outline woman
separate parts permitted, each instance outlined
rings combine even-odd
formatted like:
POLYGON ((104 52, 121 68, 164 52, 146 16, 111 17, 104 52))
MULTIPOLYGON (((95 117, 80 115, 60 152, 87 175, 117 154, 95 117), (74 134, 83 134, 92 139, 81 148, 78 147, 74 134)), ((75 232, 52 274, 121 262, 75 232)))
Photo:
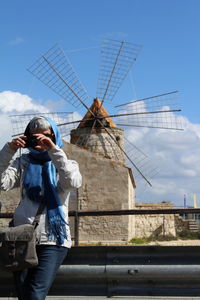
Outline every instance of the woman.
POLYGON ((14 273, 18 299, 23 300, 44 300, 53 281, 57 271, 66 256, 68 248, 71 248, 71 241, 68 220, 68 203, 70 190, 81 187, 82 179, 77 162, 68 159, 62 149, 62 142, 59 131, 56 125, 51 119, 44 117, 36 117, 31 120, 27 126, 24 135, 14 139, 10 142, 6 144, 0 152, 0 165, 1 189, 6 191, 19 186, 21 187, 21 199, 19 204, 14 213, 13 221, 15 226, 28 223, 32 223, 39 207, 42 201, 44 204, 44 209, 36 230, 38 243, 37 246, 37 251, 39 263, 37 267, 14 273), (28 147, 29 152, 18 158, 12 159, 17 149, 28 147))

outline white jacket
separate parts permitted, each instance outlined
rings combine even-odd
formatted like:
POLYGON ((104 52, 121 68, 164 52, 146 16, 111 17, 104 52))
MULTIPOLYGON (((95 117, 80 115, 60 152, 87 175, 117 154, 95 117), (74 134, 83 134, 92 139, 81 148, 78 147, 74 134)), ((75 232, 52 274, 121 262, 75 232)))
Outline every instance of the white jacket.
MULTIPOLYGON (((29 158, 28 154, 23 154, 19 157, 13 159, 15 152, 6 144, 0 152, 0 178, 1 176, 0 186, 2 190, 7 191, 20 186, 21 188, 21 199, 19 204, 14 213, 14 224, 15 226, 28 223, 32 224, 40 203, 32 201, 27 197, 22 185, 24 176, 24 172, 29 163, 29 158)), ((80 187, 82 182, 82 179, 77 162, 72 160, 68 160, 66 155, 63 150, 56 146, 56 147, 48 151, 48 153, 52 161, 58 172, 58 190, 60 201, 63 206, 63 210, 65 217, 66 222, 68 223, 68 200, 69 202, 70 191, 80 187)), ((56 242, 48 240, 47 229, 47 225, 46 208, 41 216, 39 224, 37 228, 37 236, 39 244, 56 244, 56 242)), ((63 246, 70 248, 71 246, 71 239, 69 227, 70 226, 66 225, 67 234, 68 238, 64 242, 63 246)))

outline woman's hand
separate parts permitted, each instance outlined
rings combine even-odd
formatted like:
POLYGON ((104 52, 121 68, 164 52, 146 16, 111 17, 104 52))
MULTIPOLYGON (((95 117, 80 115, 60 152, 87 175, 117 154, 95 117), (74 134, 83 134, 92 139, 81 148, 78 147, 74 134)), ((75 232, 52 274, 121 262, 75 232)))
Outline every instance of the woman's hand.
POLYGON ((28 138, 25 136, 20 136, 16 138, 15 138, 10 142, 8 142, 9 147, 14 151, 18 150, 19 148, 23 148, 25 147, 26 141, 24 141, 28 138))
POLYGON ((47 151, 55 147, 55 145, 51 138, 51 137, 44 135, 46 134, 36 133, 38 134, 33 134, 34 137, 36 137, 37 144, 34 148, 39 151, 47 151))

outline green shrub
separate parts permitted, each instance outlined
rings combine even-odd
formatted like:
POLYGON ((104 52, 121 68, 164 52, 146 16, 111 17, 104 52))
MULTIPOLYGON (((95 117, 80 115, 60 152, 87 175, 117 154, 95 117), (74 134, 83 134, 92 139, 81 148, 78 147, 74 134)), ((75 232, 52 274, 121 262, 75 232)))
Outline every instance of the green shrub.
POLYGON ((170 241, 177 240, 177 237, 176 236, 168 235, 160 235, 156 236, 152 236, 148 238, 149 242, 152 241, 170 241))
POLYGON ((148 242, 147 238, 132 238, 129 242, 133 244, 144 244, 148 243, 148 242))
POLYGON ((188 230, 184 230, 182 231, 178 233, 177 232, 177 236, 181 239, 185 240, 194 239, 200 239, 200 231, 194 232, 188 230))
POLYGON ((95 245, 98 246, 102 246, 102 242, 99 242, 95 245))
POLYGON ((149 243, 153 241, 168 241, 177 240, 177 237, 175 237, 171 235, 157 235, 159 236, 154 236, 139 238, 135 237, 137 238, 132 238, 130 241, 130 243, 135 244, 145 244, 149 243))

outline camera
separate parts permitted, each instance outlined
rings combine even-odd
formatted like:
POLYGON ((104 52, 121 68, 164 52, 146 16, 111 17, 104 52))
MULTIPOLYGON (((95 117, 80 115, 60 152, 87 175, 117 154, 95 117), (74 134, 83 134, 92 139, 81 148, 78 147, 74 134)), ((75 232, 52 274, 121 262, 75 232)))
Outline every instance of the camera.
POLYGON ((29 148, 27 147, 32 147, 33 148, 38 145, 37 140, 38 139, 34 136, 31 136, 27 137, 27 138, 26 142, 25 147, 29 148))

